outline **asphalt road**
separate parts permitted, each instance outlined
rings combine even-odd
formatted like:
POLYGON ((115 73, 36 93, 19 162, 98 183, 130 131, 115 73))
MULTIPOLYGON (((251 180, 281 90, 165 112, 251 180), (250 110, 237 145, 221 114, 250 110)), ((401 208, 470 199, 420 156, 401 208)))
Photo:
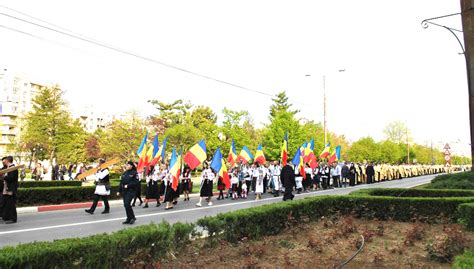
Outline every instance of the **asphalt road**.
MULTIPOLYGON (((264 195, 262 200, 254 201, 254 195, 250 194, 248 200, 235 200, 227 199, 219 201, 213 198, 213 206, 209 206, 205 203, 199 208, 194 205, 199 198, 193 198, 189 201, 184 202, 180 200, 173 210, 164 211, 164 205, 155 208, 155 203, 151 203, 149 208, 133 207, 138 221, 133 225, 121 225, 125 218, 125 211, 122 205, 111 206, 111 214, 101 215, 102 208, 97 208, 94 215, 90 215, 84 212, 84 209, 80 209, 20 214, 16 224, 6 224, 0 221, 0 247, 18 245, 16 244, 38 241, 51 241, 57 239, 81 237, 103 233, 107 233, 150 223, 159 223, 164 220, 170 223, 181 222, 193 222, 205 216, 211 216, 225 212, 278 202, 282 200, 281 196, 276 198, 268 194, 264 195)), ((301 199, 308 196, 329 195, 345 195, 355 190, 367 188, 409 188, 430 182, 435 176, 422 176, 408 179, 389 181, 368 185, 361 185, 353 187, 309 192, 296 195, 295 199, 301 199)))

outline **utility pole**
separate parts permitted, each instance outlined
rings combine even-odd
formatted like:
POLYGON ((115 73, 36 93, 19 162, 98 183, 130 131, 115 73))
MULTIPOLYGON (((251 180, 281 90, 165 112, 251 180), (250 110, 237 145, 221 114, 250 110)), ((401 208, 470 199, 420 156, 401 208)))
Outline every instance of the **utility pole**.
POLYGON ((406 123, 406 134, 407 150, 407 164, 411 163, 410 162, 410 152, 409 145, 408 130, 407 121, 406 123))
POLYGON ((327 144, 327 127, 326 108, 326 98, 325 81, 325 76, 323 76, 323 86, 324 104, 324 146, 328 145, 327 144))
POLYGON ((464 53, 466 64, 467 77, 468 89, 468 98, 470 118, 471 154, 471 163, 472 165, 471 170, 474 171, 474 0, 460 0, 461 8, 461 14, 463 30, 464 44, 464 53))

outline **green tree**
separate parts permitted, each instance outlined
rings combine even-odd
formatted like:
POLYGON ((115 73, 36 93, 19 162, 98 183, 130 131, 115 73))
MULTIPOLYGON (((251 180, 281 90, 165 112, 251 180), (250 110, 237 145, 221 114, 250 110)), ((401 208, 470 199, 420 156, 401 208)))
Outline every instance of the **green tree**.
POLYGON ((174 125, 183 123, 192 106, 189 102, 185 103, 181 98, 171 103, 165 103, 158 100, 149 100, 148 102, 155 106, 159 113, 156 117, 163 119, 165 123, 165 127, 168 128, 174 125))
POLYGON ((26 144, 35 145, 44 149, 48 152, 50 161, 52 164, 53 159, 57 157, 58 151, 58 147, 66 140, 62 135, 67 134, 71 123, 71 118, 65 107, 65 103, 63 100, 63 92, 58 85, 53 87, 44 87, 40 89, 36 96, 32 101, 32 110, 24 117, 24 128, 22 131, 20 144, 26 144))
POLYGON ((290 109, 292 105, 288 103, 288 98, 286 94, 286 91, 281 91, 283 92, 278 93, 275 98, 272 98, 273 103, 270 107, 270 119, 274 117, 277 113, 282 111, 291 113, 294 117, 299 111, 300 110, 290 110, 290 109))
POLYGON ((239 154, 241 147, 245 145, 251 149, 257 146, 259 141, 257 131, 254 127, 252 120, 249 115, 248 111, 236 111, 224 108, 222 112, 223 114, 224 120, 222 124, 219 129, 220 136, 221 142, 220 146, 224 156, 227 156, 233 139, 235 143, 237 154, 239 154))
POLYGON ((57 163, 63 164, 72 163, 78 163, 87 161, 86 146, 86 142, 89 136, 82 126, 78 119, 67 124, 64 129, 61 129, 58 136, 57 155, 57 163))
POLYGON ((137 160, 138 158, 136 152, 146 132, 143 120, 134 112, 129 112, 124 120, 115 120, 108 126, 106 128, 105 132, 99 134, 99 146, 101 150, 101 155, 107 158, 117 157, 123 160, 137 160))
POLYGON ((387 163, 397 164, 400 163, 403 158, 403 152, 399 145, 396 143, 390 140, 385 140, 380 143, 380 148, 381 152, 380 161, 387 163))
POLYGON ((277 111, 271 119, 270 123, 266 126, 263 135, 263 144, 267 160, 280 160, 282 145, 285 133, 288 132, 288 155, 292 156, 301 145, 311 137, 306 136, 307 130, 304 130, 298 120, 296 120, 292 112, 284 111, 277 111))
POLYGON ((370 137, 366 137, 360 139, 352 144, 350 149, 348 153, 349 160, 354 161, 361 162, 365 160, 368 161, 379 161, 381 158, 381 153, 380 146, 370 137))
POLYGON ((407 126, 404 122, 400 121, 393 121, 387 125, 383 131, 385 135, 387 140, 389 140, 395 143, 407 143, 407 136, 409 141, 410 139, 410 131, 409 131, 407 126))

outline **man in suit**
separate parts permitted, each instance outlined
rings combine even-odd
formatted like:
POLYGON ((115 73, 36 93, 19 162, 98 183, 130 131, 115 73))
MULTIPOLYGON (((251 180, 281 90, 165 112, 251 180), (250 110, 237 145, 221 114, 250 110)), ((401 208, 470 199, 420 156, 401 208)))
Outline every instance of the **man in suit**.
MULTIPOLYGON (((6 173, 4 177, 3 197, 4 201, 3 204, 2 217, 6 224, 17 223, 16 198, 18 186, 18 170, 10 172, 6 173)), ((13 157, 8 155, 5 159, 5 165, 9 168, 14 166, 13 161, 13 157)))
POLYGON ((293 188, 296 184, 295 179, 295 173, 293 167, 292 167, 288 164, 282 168, 281 173, 281 181, 285 189, 284 195, 283 197, 283 201, 289 200, 293 200, 294 196, 292 193, 293 189, 293 188))
MULTIPOLYGON (((1 174, 0 175, 0 217, 4 216, 3 215, 3 206, 4 202, 3 195, 4 179, 3 181, 5 175, 1 174)), ((2 160, 2 170, 7 168, 6 164, 6 157, 3 157, 2 160)))

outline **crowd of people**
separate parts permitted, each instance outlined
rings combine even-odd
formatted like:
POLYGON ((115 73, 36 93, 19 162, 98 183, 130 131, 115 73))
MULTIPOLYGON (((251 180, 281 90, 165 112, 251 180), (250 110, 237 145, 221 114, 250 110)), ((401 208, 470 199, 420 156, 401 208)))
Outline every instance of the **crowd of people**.
MULTIPOLYGON (((36 181, 49 180, 72 180, 76 179, 78 175, 79 175, 87 170, 85 164, 69 164, 68 166, 64 164, 56 164, 49 166, 40 162, 37 162, 31 172, 31 178, 36 181)), ((21 180, 25 179, 21 176, 21 180)))
MULTIPOLYGON (((262 198, 262 194, 269 193, 275 197, 283 195, 283 201, 294 199, 294 190, 298 193, 366 184, 371 184, 384 181, 455 171, 467 170, 469 166, 457 166, 447 167, 440 165, 393 165, 378 163, 352 163, 344 162, 331 164, 322 162, 312 169, 308 164, 304 167, 295 167, 290 163, 284 166, 276 161, 263 164, 241 164, 229 170, 229 182, 225 182, 224 177, 212 169, 207 162, 203 162, 199 188, 199 199, 195 206, 202 207, 204 201, 209 206, 213 206, 214 187, 218 190, 217 200, 229 199, 233 200, 250 198, 258 200, 262 198)), ((139 207, 144 203, 144 208, 148 208, 151 201, 156 201, 156 208, 165 203, 165 210, 170 210, 178 203, 178 199, 182 194, 184 197, 183 202, 187 202, 193 187, 192 172, 187 166, 182 169, 179 180, 173 182, 173 177, 166 164, 160 164, 144 169, 144 173, 137 173, 136 168, 136 163, 130 161, 126 165, 126 170, 122 175, 118 195, 122 195, 127 218, 124 224, 133 224, 136 219, 133 211, 137 198, 140 202, 139 207), (145 198, 143 203, 140 184, 141 179, 146 182, 145 198)), ((107 168, 101 168, 96 175, 96 185, 95 196, 92 207, 85 212, 93 214, 99 200, 103 199, 105 205, 103 214, 109 213, 110 209, 107 198, 110 193, 109 173, 107 168)), ((106 161, 100 160, 99 165, 106 161)))

